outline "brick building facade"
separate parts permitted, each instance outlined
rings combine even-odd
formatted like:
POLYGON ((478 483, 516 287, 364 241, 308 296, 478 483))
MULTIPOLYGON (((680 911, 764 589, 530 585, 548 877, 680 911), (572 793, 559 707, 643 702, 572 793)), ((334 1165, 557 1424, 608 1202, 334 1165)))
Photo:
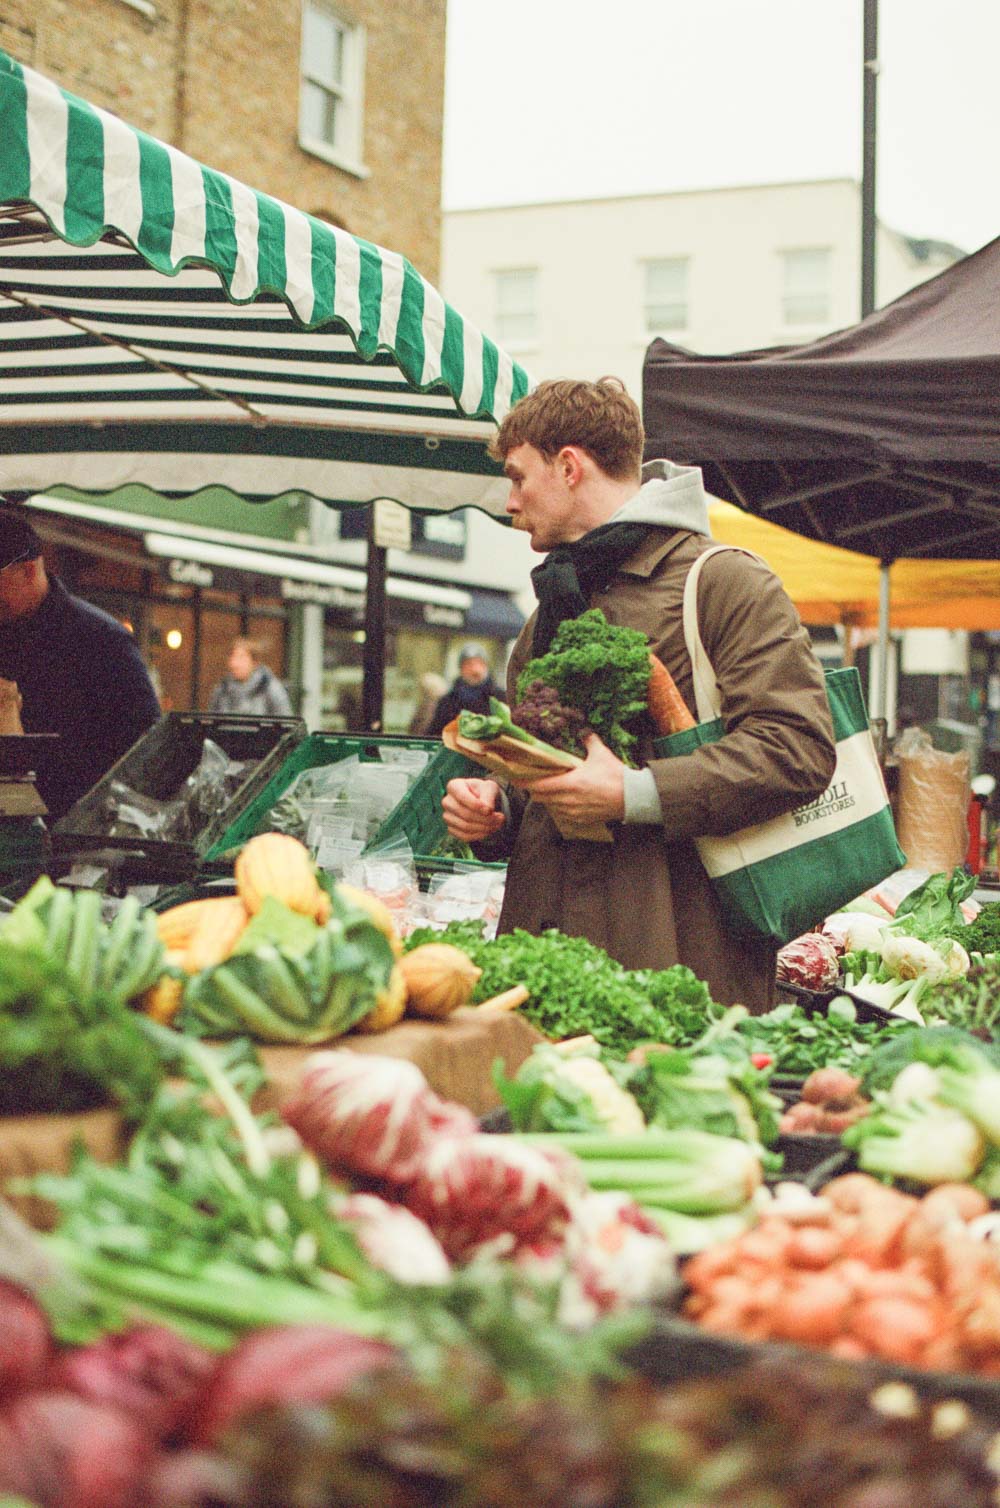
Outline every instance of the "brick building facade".
POLYGON ((62 86, 220 171, 405 255, 432 284, 438 281, 446 0, 0 0, 0 48, 62 86), (302 44, 305 13, 318 17, 323 40, 330 35, 328 22, 353 51, 342 60, 355 96, 351 104, 358 117, 357 146, 346 161, 317 143, 304 144, 301 73, 309 65, 302 44))

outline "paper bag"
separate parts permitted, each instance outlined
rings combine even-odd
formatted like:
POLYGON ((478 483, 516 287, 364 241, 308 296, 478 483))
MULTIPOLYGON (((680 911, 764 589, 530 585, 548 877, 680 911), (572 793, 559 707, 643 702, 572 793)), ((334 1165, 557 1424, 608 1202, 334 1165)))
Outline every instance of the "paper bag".
MULTIPOLYGON (((537 780, 580 766, 584 762, 578 757, 565 751, 539 749, 506 734, 491 740, 476 740, 463 737, 458 730, 458 719, 454 719, 442 730, 442 739, 447 747, 464 755, 518 788, 529 790, 537 780)), ((552 815, 562 837, 573 840, 610 843, 614 839, 610 828, 601 822, 579 826, 552 815)))

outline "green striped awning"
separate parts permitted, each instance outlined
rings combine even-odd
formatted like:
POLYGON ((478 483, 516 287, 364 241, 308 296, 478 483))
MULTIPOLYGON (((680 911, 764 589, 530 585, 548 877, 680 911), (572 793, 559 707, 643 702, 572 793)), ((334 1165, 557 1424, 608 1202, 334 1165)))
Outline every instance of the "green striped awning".
POLYGON ((61 484, 99 493, 136 481, 173 497, 218 484, 254 500, 302 489, 335 505, 389 497, 414 507, 441 510, 473 505, 501 515, 507 490, 484 448, 497 423, 530 384, 507 354, 459 316, 403 257, 331 226, 207 167, 66 92, 0 52, 0 490, 42 491, 61 484))

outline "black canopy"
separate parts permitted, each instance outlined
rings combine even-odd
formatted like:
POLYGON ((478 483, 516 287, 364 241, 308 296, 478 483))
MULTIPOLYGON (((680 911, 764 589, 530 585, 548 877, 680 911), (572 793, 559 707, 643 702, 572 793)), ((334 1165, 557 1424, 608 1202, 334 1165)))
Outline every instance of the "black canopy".
POLYGON ((644 364, 643 400, 648 456, 702 465, 709 490, 802 535, 879 557, 997 558, 1000 554, 1000 242, 999 238, 856 325, 809 344, 716 356, 698 355, 658 339, 649 347, 644 364))

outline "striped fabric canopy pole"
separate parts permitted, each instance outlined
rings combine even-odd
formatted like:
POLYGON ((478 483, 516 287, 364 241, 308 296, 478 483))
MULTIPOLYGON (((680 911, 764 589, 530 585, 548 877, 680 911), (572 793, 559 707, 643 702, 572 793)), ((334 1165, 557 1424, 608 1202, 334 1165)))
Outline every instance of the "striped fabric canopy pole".
POLYGON ((506 353, 458 315, 403 257, 342 231, 207 167, 90 105, 0 52, 0 490, 41 491, 61 484, 99 494, 133 482, 176 497, 218 484, 251 501, 301 489, 337 507, 385 497, 432 512, 473 505, 502 516, 507 489, 484 449, 497 423, 530 385, 526 374, 506 353))

